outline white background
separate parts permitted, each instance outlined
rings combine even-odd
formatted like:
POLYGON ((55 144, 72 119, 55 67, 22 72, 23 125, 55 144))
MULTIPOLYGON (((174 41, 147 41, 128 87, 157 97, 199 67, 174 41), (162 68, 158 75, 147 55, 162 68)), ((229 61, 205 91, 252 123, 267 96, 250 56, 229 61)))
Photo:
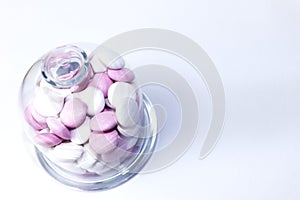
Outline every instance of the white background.
POLYGON ((158 199, 193 199, 218 200, 229 199, 233 200, 248 199, 276 200, 283 199, 295 200, 300 198, 300 114, 300 69, 300 0, 256 0, 242 1, 238 0, 182 1, 162 0, 142 1, 135 0, 119 1, 110 0, 104 1, 55 1, 6 1, 0 0, 0 56, 1 64, 0 83, 2 92, 0 109, 2 114, 1 119, 1 145, 0 184, 1 198, 52 199, 58 198, 79 199, 158 199), (87 42, 100 43, 114 35, 130 30, 144 27, 163 28, 173 30, 188 36, 202 46, 214 62, 222 78, 226 92, 227 102, 227 117, 222 137, 212 154, 204 160, 198 161, 199 150, 197 141, 183 158, 169 168, 153 174, 138 176, 125 184, 110 191, 89 193, 74 191, 59 184, 34 163, 24 147, 24 141, 17 112, 18 89, 25 72, 38 57, 52 48, 63 44, 75 42, 87 42))

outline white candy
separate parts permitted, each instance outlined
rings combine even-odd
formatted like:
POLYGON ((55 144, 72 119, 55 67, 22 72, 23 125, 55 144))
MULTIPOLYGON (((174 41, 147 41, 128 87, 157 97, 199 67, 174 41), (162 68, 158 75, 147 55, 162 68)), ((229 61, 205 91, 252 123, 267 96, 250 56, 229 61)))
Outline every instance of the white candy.
POLYGON ((120 56, 115 52, 109 49, 102 46, 100 46, 93 52, 95 52, 93 56, 93 57, 97 57, 95 59, 99 60, 106 66, 111 69, 120 69, 124 67, 125 66, 125 62, 121 56, 120 56))
POLYGON ((90 133, 91 131, 89 125, 90 119, 87 117, 83 124, 79 127, 75 129, 71 130, 71 141, 76 144, 83 144, 87 142, 89 138, 90 133))
POLYGON ((81 158, 77 160, 78 166, 83 169, 87 169, 92 167, 97 161, 97 160, 92 157, 88 152, 84 152, 81 158))
POLYGON ((72 96, 75 98, 77 98, 84 102, 88 107, 88 109, 87 114, 91 116, 95 115, 96 113, 100 112, 104 109, 105 103, 103 92, 99 89, 91 86, 88 86, 86 89, 78 93, 74 93, 72 96))
POLYGON ((131 99, 127 99, 127 102, 125 99, 116 109, 116 117, 119 124, 123 127, 130 127, 139 126, 138 122, 139 118, 139 108, 135 100, 131 99))
POLYGON ((108 99, 111 106, 115 108, 119 107, 123 102, 125 98, 131 98, 135 99, 136 97, 135 91, 135 87, 131 84, 123 82, 115 82, 109 87, 108 94, 108 99))
POLYGON ((37 92, 33 101, 33 106, 34 108, 40 115, 45 116, 57 116, 57 115, 61 110, 64 104, 64 97, 52 92, 49 90, 40 88, 37 92))
POLYGON ((67 142, 69 143, 62 143, 59 145, 58 145, 51 150, 50 149, 47 153, 48 158, 54 161, 55 162, 74 162, 80 158, 83 152, 83 147, 79 145, 75 144, 71 142, 67 142))

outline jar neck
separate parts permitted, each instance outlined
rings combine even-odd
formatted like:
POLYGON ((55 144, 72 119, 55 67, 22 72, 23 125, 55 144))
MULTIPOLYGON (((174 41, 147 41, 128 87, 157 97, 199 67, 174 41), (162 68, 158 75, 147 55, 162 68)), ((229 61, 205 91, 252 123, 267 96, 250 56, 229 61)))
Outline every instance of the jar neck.
POLYGON ((64 88, 64 89, 73 87, 79 85, 89 79, 89 71, 90 69, 87 57, 87 55, 83 50, 76 46, 70 45, 59 47, 53 50, 47 54, 43 57, 43 63, 41 71, 43 78, 50 84, 54 87, 59 88, 64 88))

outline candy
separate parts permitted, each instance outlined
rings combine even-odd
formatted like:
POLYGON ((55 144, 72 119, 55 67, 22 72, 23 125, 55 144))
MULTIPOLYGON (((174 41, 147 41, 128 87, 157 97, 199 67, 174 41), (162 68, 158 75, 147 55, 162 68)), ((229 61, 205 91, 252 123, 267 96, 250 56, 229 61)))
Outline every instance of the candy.
POLYGON ((132 97, 131 98, 135 99, 135 87, 132 85, 128 83, 122 82, 115 82, 115 83, 111 85, 108 91, 108 99, 111 106, 115 108, 119 106, 123 103, 124 99, 128 98, 132 97))
POLYGON ((89 143, 92 150, 93 150, 98 154, 100 154, 108 152, 112 150, 117 147, 118 141, 118 132, 114 130, 108 133, 102 134, 92 132, 89 139, 89 143))
POLYGON ((109 77, 107 74, 108 73, 98 73, 96 74, 95 74, 91 82, 90 81, 90 85, 95 87, 99 89, 103 92, 104 97, 107 97, 107 93, 109 88, 113 83, 113 82, 109 77))
POLYGON ((50 149, 47 153, 47 156, 55 161, 60 162, 74 162, 80 158, 83 152, 83 147, 79 145, 75 144, 71 142, 66 142, 68 143, 60 143, 62 144, 55 146, 51 151, 50 149))
POLYGON ((36 112, 34 108, 31 108, 31 114, 34 119, 39 123, 41 124, 45 124, 46 125, 47 124, 46 119, 47 118, 41 115, 37 112, 36 112))
POLYGON ((71 134, 67 127, 62 123, 60 119, 53 117, 48 117, 46 121, 48 126, 53 133, 61 138, 68 140, 71 138, 71 134))
POLYGON ((89 138, 90 132, 91 132, 90 129, 89 122, 90 124, 90 119, 87 117, 82 125, 75 129, 71 130, 71 141, 76 144, 83 144, 87 142, 89 138))
POLYGON ((25 110, 25 119, 29 125, 30 124, 35 130, 40 130, 48 127, 47 126, 47 125, 43 123, 40 123, 35 120, 32 115, 32 110, 31 106, 27 106, 25 110))
POLYGON ((33 139, 34 139, 34 140, 37 144, 49 147, 52 147, 57 145, 61 143, 62 141, 62 139, 58 137, 54 134, 50 133, 41 133, 36 135, 35 135, 33 139))
POLYGON ((79 127, 84 121, 86 117, 87 110, 87 106, 80 100, 76 98, 72 98, 68 100, 67 100, 60 114, 61 121, 68 127, 73 128, 79 127))
POLYGON ((117 122, 115 114, 113 111, 106 111, 96 114, 92 119, 91 117, 90 126, 91 130, 98 132, 105 132, 110 130, 116 126, 117 124, 117 122))
MULTIPOLYGON (((124 167, 124 160, 128 160, 128 166, 132 160, 128 158, 136 154, 132 151, 140 146, 138 137, 143 130, 139 123, 140 119, 139 96, 137 96, 137 88, 134 83, 135 75, 130 69, 124 68, 125 64, 124 60, 115 53, 103 47, 98 47, 89 60, 89 68, 88 74, 84 73, 85 78, 75 84, 71 84, 61 88, 54 87, 50 82, 51 78, 39 80, 32 103, 25 110, 25 117, 27 122, 34 130, 33 141, 39 145, 39 150, 44 149, 43 153, 55 164, 64 171, 85 176, 94 173, 100 175, 109 175, 124 167)), ((75 61, 68 60, 69 63, 60 65, 54 62, 58 67, 54 75, 59 75, 59 80, 67 81, 73 79, 80 71, 78 58, 74 57, 75 61)), ((83 70, 87 66, 85 61, 83 70)))
POLYGON ((57 116, 58 114, 61 110, 64 104, 64 97, 53 92, 48 89, 43 88, 45 89, 40 88, 37 92, 33 101, 33 106, 36 112, 43 116, 57 116))
POLYGON ((116 110, 116 115, 118 123, 123 127, 129 127, 138 126, 139 112, 139 108, 136 102, 132 99, 126 99, 120 103, 116 110))
POLYGON ((109 68, 107 73, 110 78, 115 81, 128 82, 132 82, 135 78, 135 76, 133 72, 127 68, 123 68, 118 70, 116 70, 110 69, 109 68))
POLYGON ((74 98, 78 98, 79 99, 87 105, 87 114, 91 116, 95 115, 97 113, 102 111, 105 105, 104 96, 101 90, 92 86, 88 86, 86 89, 78 93, 74 93, 73 96, 74 98))

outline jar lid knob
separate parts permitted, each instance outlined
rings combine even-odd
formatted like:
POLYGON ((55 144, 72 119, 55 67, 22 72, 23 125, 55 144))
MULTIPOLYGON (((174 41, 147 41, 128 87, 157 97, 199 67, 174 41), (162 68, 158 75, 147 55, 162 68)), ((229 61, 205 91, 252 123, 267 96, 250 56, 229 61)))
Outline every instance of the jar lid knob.
POLYGON ((83 50, 76 46, 70 45, 66 45, 57 48, 51 51, 43 57, 43 65, 41 70, 43 78, 50 84, 55 87, 60 88, 70 88, 73 86, 78 85, 88 77, 89 65, 87 59, 87 55, 83 50))

